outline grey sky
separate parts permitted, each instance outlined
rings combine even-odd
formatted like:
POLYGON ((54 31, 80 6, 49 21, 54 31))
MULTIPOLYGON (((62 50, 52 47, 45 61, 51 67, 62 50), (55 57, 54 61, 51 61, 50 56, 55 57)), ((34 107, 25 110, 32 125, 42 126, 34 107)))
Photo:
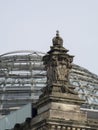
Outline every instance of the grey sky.
POLYGON ((38 51, 47 52, 52 44, 51 40, 55 35, 56 30, 60 30, 60 34, 64 41, 64 47, 65 47, 71 51, 68 52, 72 55, 75 55, 74 62, 75 63, 90 70, 92 72, 97 74, 98 76, 98 64, 97 60, 98 52, 98 0, 0 0, 0 54, 12 51, 19 50, 33 50, 38 51))

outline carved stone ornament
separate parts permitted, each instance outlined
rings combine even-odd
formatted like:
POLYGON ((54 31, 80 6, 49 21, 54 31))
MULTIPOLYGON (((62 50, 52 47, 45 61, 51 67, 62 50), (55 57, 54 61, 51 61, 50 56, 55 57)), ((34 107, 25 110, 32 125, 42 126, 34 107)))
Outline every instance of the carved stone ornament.
POLYGON ((53 38, 52 43, 53 41, 53 46, 49 48, 51 48, 49 52, 47 52, 47 54, 43 57, 43 61, 46 69, 47 75, 47 86, 44 90, 44 92, 48 91, 53 92, 51 91, 61 92, 65 92, 74 93, 73 90, 74 87, 73 87, 69 85, 68 86, 69 82, 69 72, 72 66, 71 64, 73 60, 73 57, 75 56, 69 56, 71 55, 67 54, 68 50, 67 49, 63 47, 63 39, 59 36, 59 32, 57 31, 56 37, 53 38), (59 86, 61 87, 56 87, 59 86), (70 88, 68 87, 70 86, 70 88), (71 90, 72 88, 72 92, 71 90), (67 87, 66 85, 67 84, 67 87))

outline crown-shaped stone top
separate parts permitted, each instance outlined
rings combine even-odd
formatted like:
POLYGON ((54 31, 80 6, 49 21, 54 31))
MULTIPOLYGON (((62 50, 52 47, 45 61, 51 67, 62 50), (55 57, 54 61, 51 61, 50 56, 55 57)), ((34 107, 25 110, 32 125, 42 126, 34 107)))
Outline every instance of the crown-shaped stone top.
POLYGON ((56 31, 56 38, 55 36, 52 40, 53 44, 53 46, 63 46, 63 40, 59 35, 59 31, 56 31))

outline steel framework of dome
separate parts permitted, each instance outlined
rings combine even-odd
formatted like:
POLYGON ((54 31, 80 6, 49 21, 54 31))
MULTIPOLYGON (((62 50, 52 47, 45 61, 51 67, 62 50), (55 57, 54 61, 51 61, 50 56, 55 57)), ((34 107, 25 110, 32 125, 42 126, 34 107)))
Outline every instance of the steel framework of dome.
MULTIPOLYGON (((11 111, 29 102, 36 102, 39 97, 39 96, 41 93, 41 89, 46 86, 46 72, 43 65, 42 58, 45 53, 32 51, 28 51, 24 50, 25 51, 19 51, 11 52, 4 54, 0 55, 0 109, 2 114, 5 114, 5 112, 11 111)), ((76 86, 76 89, 74 90, 78 91, 80 98, 82 98, 86 100, 84 105, 81 107, 89 108, 98 109, 98 76, 90 72, 86 69, 77 65, 73 64, 73 66, 69 77, 70 83, 76 86)))

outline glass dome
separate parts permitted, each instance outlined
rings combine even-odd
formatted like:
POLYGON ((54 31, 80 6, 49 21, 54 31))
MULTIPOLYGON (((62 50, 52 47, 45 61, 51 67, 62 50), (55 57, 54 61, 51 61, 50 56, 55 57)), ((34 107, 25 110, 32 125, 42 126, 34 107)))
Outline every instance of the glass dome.
MULTIPOLYGON (((0 55, 0 109, 1 113, 6 113, 17 109, 23 105, 27 104, 29 102, 35 102, 38 100, 39 96, 41 93, 41 88, 46 86, 46 72, 43 65, 42 58, 45 53, 32 51, 27 50, 23 50, 21 51, 16 51, 7 53, 0 55)), ((80 98, 85 99, 85 104, 81 107, 89 108, 98 109, 98 90, 97 92, 98 86, 98 76, 90 72, 86 69, 80 66, 73 64, 72 69, 70 72, 70 76, 69 77, 70 83, 76 86, 75 92, 76 90, 79 94, 80 98)))

